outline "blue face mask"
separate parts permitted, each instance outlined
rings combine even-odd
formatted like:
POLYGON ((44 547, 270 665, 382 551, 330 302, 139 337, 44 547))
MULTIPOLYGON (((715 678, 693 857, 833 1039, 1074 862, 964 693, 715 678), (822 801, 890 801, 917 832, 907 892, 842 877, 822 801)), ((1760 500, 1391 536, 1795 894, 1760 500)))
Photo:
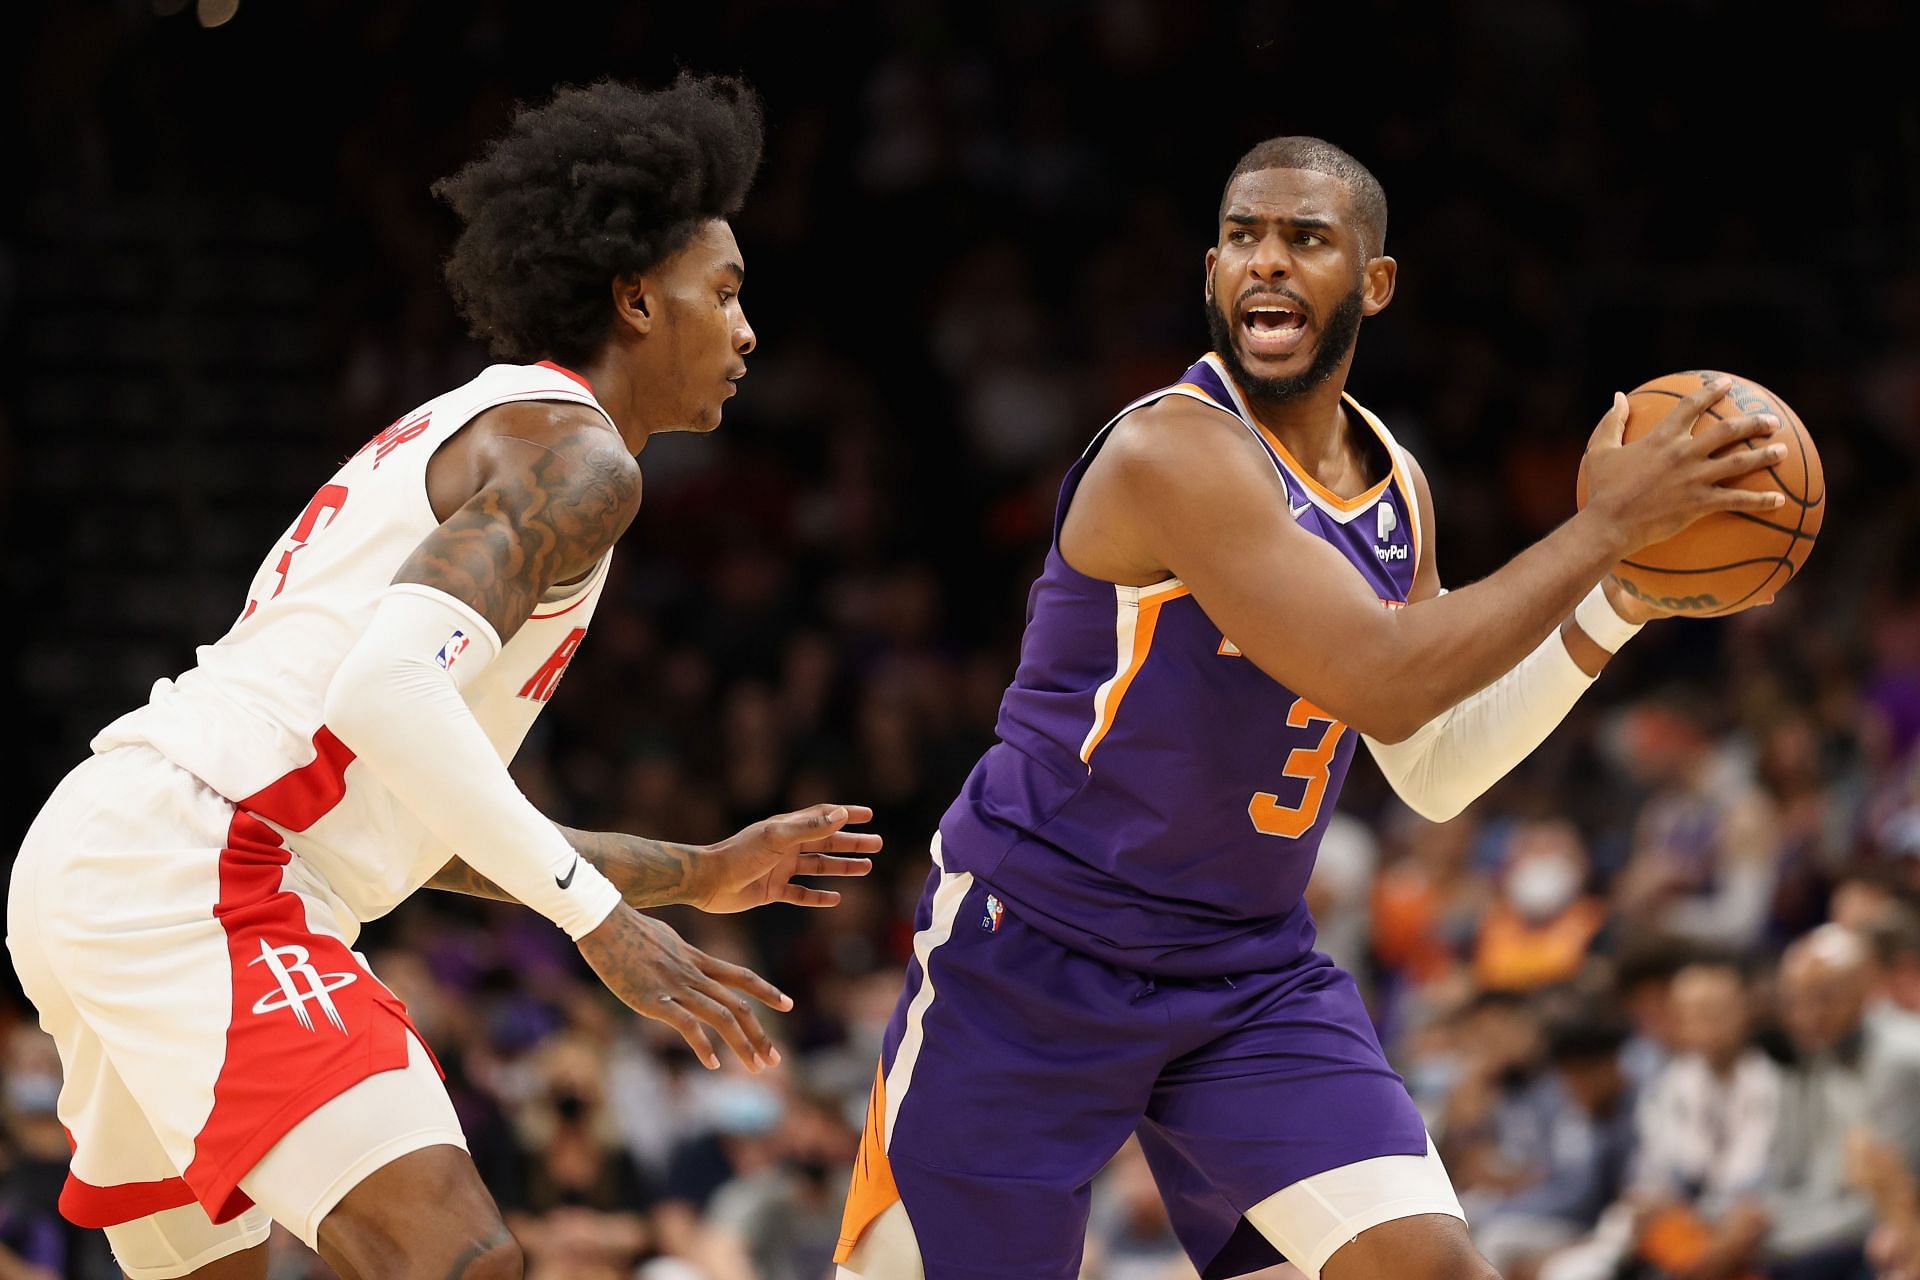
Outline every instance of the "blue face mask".
POLYGON ((781 1100, 773 1091, 751 1081, 737 1080, 714 1083, 707 1092, 704 1109, 714 1128, 723 1133, 739 1136, 754 1136, 771 1132, 779 1122, 781 1115, 781 1100))
POLYGON ((54 1113, 61 1088, 61 1079, 56 1075, 40 1073, 10 1074, 6 1080, 6 1098, 11 1109, 23 1115, 46 1115, 54 1113))

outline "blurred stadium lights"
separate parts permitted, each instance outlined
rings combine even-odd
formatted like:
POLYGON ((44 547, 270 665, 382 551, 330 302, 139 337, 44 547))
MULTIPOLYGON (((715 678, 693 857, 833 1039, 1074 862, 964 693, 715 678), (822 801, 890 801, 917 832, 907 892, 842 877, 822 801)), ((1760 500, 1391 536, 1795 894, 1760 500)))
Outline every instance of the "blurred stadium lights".
POLYGON ((196 12, 200 24, 207 29, 220 26, 231 20, 236 14, 239 7, 239 0, 197 0, 196 12))

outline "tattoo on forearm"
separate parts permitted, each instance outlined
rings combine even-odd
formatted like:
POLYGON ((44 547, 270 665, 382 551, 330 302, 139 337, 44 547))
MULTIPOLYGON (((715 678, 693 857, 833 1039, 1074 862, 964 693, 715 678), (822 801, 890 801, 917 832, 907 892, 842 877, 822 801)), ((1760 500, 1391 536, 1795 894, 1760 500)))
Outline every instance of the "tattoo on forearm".
POLYGON ((504 643, 523 625, 543 592, 570 575, 585 571, 609 549, 636 513, 641 489, 637 463, 601 425, 582 425, 559 437, 552 446, 539 445, 516 470, 505 470, 428 536, 402 566, 394 581, 428 584, 472 605, 492 624, 504 643))
POLYGON ((695 874, 701 851, 697 846, 672 843, 619 833, 579 831, 559 825, 559 829, 580 855, 614 882, 629 905, 637 907, 657 906, 690 901, 689 894, 696 891, 695 874))
MULTIPOLYGON (((690 894, 697 891, 694 874, 701 851, 698 847, 621 834, 578 830, 554 824, 582 858, 613 881, 627 903, 638 908, 690 901, 690 894)), ((515 902, 515 897, 456 857, 427 881, 425 887, 498 901, 515 902)))
POLYGON ((475 871, 458 857, 450 860, 426 882, 424 887, 504 902, 519 901, 491 880, 475 871))

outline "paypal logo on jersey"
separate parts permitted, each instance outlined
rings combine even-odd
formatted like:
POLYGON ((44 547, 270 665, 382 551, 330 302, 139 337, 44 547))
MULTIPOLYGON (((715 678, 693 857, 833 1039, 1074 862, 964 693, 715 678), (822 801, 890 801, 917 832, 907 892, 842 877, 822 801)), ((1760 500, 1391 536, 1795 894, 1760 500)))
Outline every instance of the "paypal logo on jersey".
MULTIPOLYGON (((1376 508, 1376 543, 1386 543, 1399 526, 1397 514, 1390 502, 1381 501, 1376 508)), ((1404 542, 1396 544, 1374 547, 1376 556, 1383 562, 1409 559, 1410 547, 1404 542)))
POLYGON ((450 669, 469 644, 470 639, 462 630, 456 629, 436 655, 435 661, 444 669, 450 669))

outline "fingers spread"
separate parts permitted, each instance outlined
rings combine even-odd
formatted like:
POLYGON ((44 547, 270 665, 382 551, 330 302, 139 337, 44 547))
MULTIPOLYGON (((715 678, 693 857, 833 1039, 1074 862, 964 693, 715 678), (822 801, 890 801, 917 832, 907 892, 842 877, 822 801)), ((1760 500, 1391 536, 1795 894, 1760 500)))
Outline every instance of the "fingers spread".
POLYGON ((774 1009, 784 1011, 792 1008, 792 1000, 759 975, 745 968, 708 956, 702 956, 702 967, 706 975, 716 982, 744 993, 774 1009))
POLYGON ((806 854, 798 859, 795 874, 807 876, 861 876, 869 873, 873 865, 872 860, 865 858, 848 858, 829 856, 825 854, 806 854))
POLYGON ((817 889, 789 882, 781 888, 779 900, 786 903, 807 907, 831 907, 837 905, 841 899, 840 893, 836 891, 817 889))
POLYGON ((1708 452, 1715 452, 1737 444, 1741 441, 1769 435, 1780 426, 1778 419, 1770 414, 1743 415, 1713 423, 1711 429, 1702 428, 1694 437, 1697 446, 1708 452))
POLYGON ((1720 509, 1756 512, 1777 510, 1785 504, 1786 496, 1781 492, 1772 490, 1762 491, 1716 486, 1713 496, 1713 506, 1720 509))
POLYGON ((691 989, 679 998, 695 1016, 712 1028, 747 1066, 757 1071, 768 1065, 772 1047, 770 1039, 748 1008, 746 1002, 717 989, 712 995, 691 989))
POLYGON ((1705 468, 1706 477, 1717 482, 1769 468, 1779 463, 1785 456, 1785 445, 1773 445, 1764 448, 1731 450, 1724 455, 1710 459, 1705 468))
POLYGON ((637 1012, 667 1024, 679 1032, 701 1062, 709 1069, 718 1069, 719 1059, 708 1037, 693 1014, 675 996, 663 994, 634 1006, 637 1012))
POLYGON ((1655 429, 1655 434, 1673 437, 1689 433, 1698 417, 1724 396, 1731 386, 1731 381, 1724 378, 1716 378, 1706 383, 1699 389, 1680 400, 1655 429))

